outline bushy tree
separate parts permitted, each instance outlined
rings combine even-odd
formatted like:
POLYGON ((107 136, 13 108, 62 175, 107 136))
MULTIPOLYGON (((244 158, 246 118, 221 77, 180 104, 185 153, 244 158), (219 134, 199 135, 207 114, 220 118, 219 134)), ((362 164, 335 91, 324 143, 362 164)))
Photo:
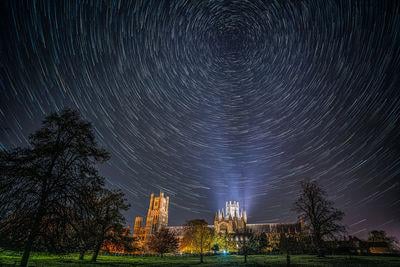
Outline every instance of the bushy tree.
POLYGON ((125 219, 121 212, 128 209, 129 207, 124 198, 124 194, 120 191, 114 191, 103 189, 93 198, 93 218, 94 222, 92 230, 94 234, 94 246, 93 250, 92 261, 96 261, 101 248, 105 241, 120 242, 124 235, 124 227, 125 219))
POLYGON ((157 232, 152 236, 150 240, 149 245, 150 250, 151 250, 157 253, 162 257, 166 253, 176 252, 178 248, 179 243, 178 239, 175 234, 170 231, 166 228, 162 228, 161 230, 157 232))
POLYGON ((225 233, 221 233, 219 234, 215 234, 212 243, 218 245, 218 249, 221 250, 228 252, 232 252, 237 251, 236 242, 235 244, 234 238, 234 234, 225 233))
POLYGON ((118 247, 119 250, 131 250, 131 244, 134 240, 123 226, 124 222, 124 218, 120 211, 126 210, 128 206, 121 191, 112 191, 101 187, 90 191, 85 194, 83 205, 74 210, 70 215, 70 224, 74 231, 74 240, 79 252, 79 259, 83 260, 86 251, 91 250, 95 253, 93 260, 96 261, 99 248, 106 247, 118 247))
POLYGON ((214 243, 211 248, 211 249, 215 255, 216 254, 217 254, 220 249, 219 244, 218 243, 214 243))
POLYGON ((268 241, 267 234, 263 232, 256 236, 256 238, 258 242, 258 249, 257 253, 262 253, 266 252, 268 245, 268 241))
POLYGON ((324 256, 324 240, 329 239, 335 239, 337 234, 343 233, 345 229, 341 222, 344 216, 343 212, 334 207, 334 203, 326 198, 326 192, 314 181, 303 181, 301 184, 301 191, 296 202, 294 204, 294 210, 298 212, 300 218, 301 218, 305 221, 306 227, 311 236, 313 245, 317 251, 319 256, 324 256))
POLYGON ((391 238, 387 236, 387 233, 385 231, 381 230, 373 230, 368 233, 368 241, 371 242, 386 242, 391 240, 391 238))
POLYGON ((96 188, 95 190, 91 190, 86 193, 83 198, 82 205, 71 211, 69 215, 70 220, 70 224, 74 234, 73 239, 75 245, 78 250, 79 254, 79 259, 83 260, 86 252, 94 248, 96 241, 96 235, 95 231, 96 227, 96 204, 97 195, 101 193, 102 188, 96 188))
POLYGON ((104 242, 102 246, 102 250, 109 252, 131 252, 135 250, 135 248, 133 242, 134 240, 128 227, 125 227, 121 230, 112 232, 112 238, 107 238, 104 242))
POLYGON ((24 252, 21 261, 21 266, 27 266, 30 253, 35 243, 52 228, 55 230, 60 229, 65 221, 63 217, 70 210, 80 206, 82 202, 82 190, 100 185, 104 181, 97 173, 96 165, 107 160, 110 156, 106 151, 98 146, 90 123, 82 119, 76 111, 67 109, 57 113, 50 114, 44 121, 41 128, 29 137, 30 147, 25 149, 17 148, 13 150, 2 151, 0 157, 0 212, 1 216, 0 227, 0 232, 9 231, 17 238, 16 243, 23 244, 24 252), (61 224, 60 228, 56 224, 61 224))
POLYGON ((184 235, 182 242, 183 242, 183 246, 190 247, 190 250, 196 253, 199 253, 200 257, 200 263, 203 263, 205 261, 203 259, 204 251, 211 250, 212 243, 213 239, 213 230, 209 228, 207 222, 204 220, 197 219, 193 220, 187 222, 186 225, 184 235))

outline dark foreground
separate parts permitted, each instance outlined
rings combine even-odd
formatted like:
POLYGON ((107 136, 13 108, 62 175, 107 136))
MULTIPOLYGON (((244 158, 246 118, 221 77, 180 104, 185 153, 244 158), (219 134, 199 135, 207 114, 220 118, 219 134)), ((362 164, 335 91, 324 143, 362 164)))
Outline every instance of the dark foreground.
MULTIPOLYGON (((282 255, 253 255, 249 256, 247 265, 243 263, 243 256, 231 255, 206 256, 204 259, 205 263, 200 265, 198 257, 190 256, 166 256, 162 258, 153 256, 149 257, 137 256, 100 256, 97 263, 93 263, 89 261, 90 256, 86 261, 79 261, 77 254, 58 255, 34 253, 29 262, 29 266, 88 266, 208 266, 286 266, 286 256, 282 255)), ((386 266, 400 266, 400 257, 390 256, 328 256, 325 258, 319 258, 309 255, 291 255, 291 266, 386 266)), ((5 251, 0 253, 0 266, 17 266, 21 256, 18 253, 5 251)))

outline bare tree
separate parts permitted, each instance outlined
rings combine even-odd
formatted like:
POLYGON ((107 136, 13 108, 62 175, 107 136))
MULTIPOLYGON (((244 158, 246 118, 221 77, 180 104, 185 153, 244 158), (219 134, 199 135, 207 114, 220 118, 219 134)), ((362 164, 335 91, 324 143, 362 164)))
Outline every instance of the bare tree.
POLYGON ((326 193, 316 182, 304 181, 301 184, 301 191, 297 200, 294 204, 294 210, 298 212, 300 218, 304 219, 307 229, 311 235, 313 246, 317 251, 319 256, 324 256, 324 239, 335 239, 336 235, 345 231, 345 229, 341 222, 344 216, 344 213, 334 207, 334 203, 326 198, 326 193))
POLYGON ((158 253, 162 258, 164 253, 168 253, 177 251, 179 243, 178 245, 178 239, 175 234, 170 231, 166 228, 164 228, 157 232, 151 237, 149 245, 150 250, 151 250, 157 253, 158 253))
POLYGON ((103 183, 103 178, 98 175, 96 164, 105 161, 109 158, 109 154, 96 143, 91 124, 81 119, 78 112, 67 109, 59 113, 54 113, 45 118, 41 128, 29 137, 30 148, 24 149, 19 148, 9 151, 2 151, 0 157, 0 211, 1 217, 0 230, 13 228, 26 230, 21 238, 24 244, 24 251, 20 265, 27 266, 29 256, 35 241, 46 232, 47 222, 52 223, 59 221, 65 210, 77 207, 81 204, 81 198, 82 188, 103 183))

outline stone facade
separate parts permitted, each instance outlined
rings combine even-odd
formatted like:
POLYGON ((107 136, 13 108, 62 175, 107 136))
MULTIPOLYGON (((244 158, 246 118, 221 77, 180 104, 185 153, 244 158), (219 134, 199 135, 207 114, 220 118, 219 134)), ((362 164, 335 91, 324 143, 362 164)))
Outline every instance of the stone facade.
POLYGON ((153 234, 158 231, 162 228, 167 227, 168 223, 168 217, 169 197, 165 196, 163 192, 160 192, 159 196, 156 196, 152 193, 150 197, 150 201, 148 210, 145 224, 143 226, 143 217, 139 216, 135 217, 133 231, 133 237, 135 241, 139 247, 143 247, 153 234))
POLYGON ((215 233, 220 234, 231 234, 236 232, 246 227, 247 219, 246 211, 240 209, 239 202, 234 201, 226 202, 225 210, 218 210, 215 216, 214 221, 214 229, 215 233))

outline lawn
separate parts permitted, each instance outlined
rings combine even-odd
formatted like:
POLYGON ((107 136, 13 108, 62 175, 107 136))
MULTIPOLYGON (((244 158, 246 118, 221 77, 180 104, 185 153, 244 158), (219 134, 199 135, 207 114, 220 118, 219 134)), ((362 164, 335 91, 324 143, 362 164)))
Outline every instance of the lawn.
MULTIPOLYGON (((162 257, 146 256, 107 256, 103 255, 99 257, 98 262, 94 264, 89 261, 89 256, 84 262, 77 260, 78 254, 58 255, 38 253, 34 253, 29 262, 29 266, 35 266, 39 267, 44 266, 83 266, 87 267, 94 266, 185 266, 287 266, 286 265, 286 257, 283 255, 252 255, 248 257, 248 264, 243 264, 243 256, 231 255, 206 256, 204 259, 205 263, 200 265, 198 257, 190 256, 168 256, 162 257)), ((385 266, 400 266, 400 257, 372 256, 328 256, 322 259, 315 256, 307 255, 291 255, 291 266, 385 266)), ((4 251, 0 253, 0 266, 17 266, 20 258, 20 254, 14 252, 4 251)))

